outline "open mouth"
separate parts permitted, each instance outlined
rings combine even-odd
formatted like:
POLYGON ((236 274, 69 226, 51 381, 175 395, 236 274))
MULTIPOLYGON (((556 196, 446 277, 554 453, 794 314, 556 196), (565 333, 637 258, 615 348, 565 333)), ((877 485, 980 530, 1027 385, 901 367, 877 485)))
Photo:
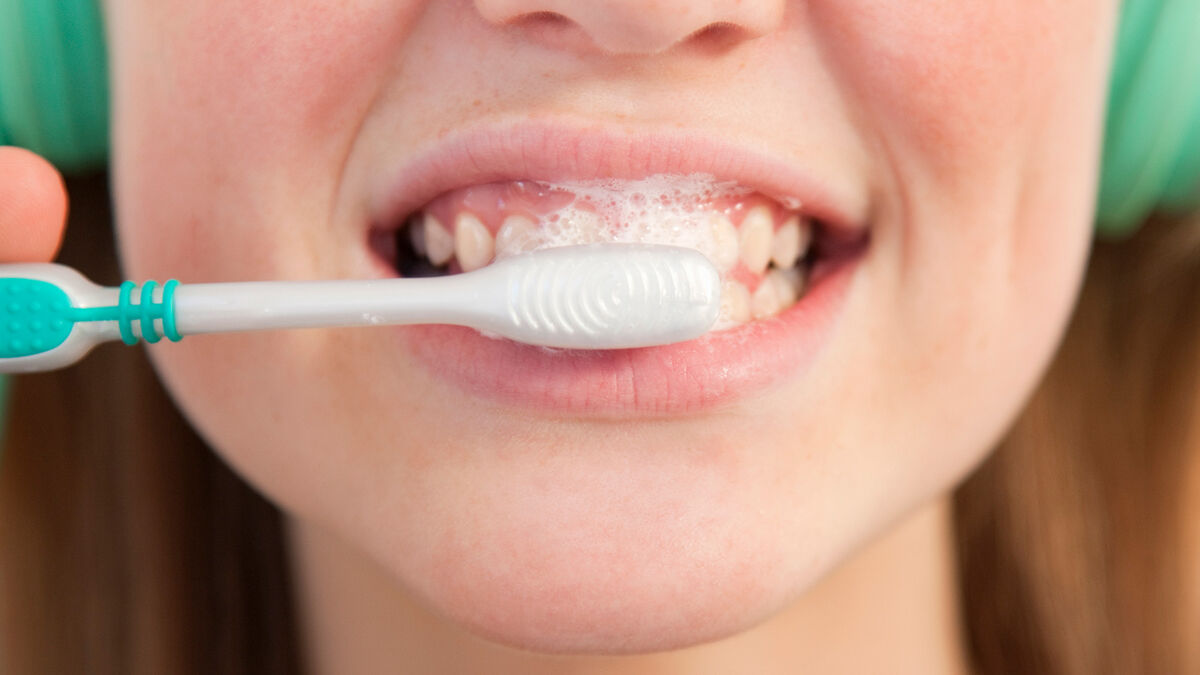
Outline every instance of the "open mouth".
POLYGON ((391 170, 384 168, 372 193, 369 243, 377 274, 384 276, 423 276, 461 273, 534 248, 598 242, 630 242, 684 246, 703 252, 721 270, 724 287, 722 317, 714 330, 695 340, 655 347, 609 350, 549 349, 482 335, 473 329, 444 325, 399 326, 392 332, 400 351, 428 377, 424 386, 449 388, 445 395, 519 410, 522 414, 622 420, 706 412, 784 383, 803 386, 804 374, 817 365, 853 306, 860 270, 870 251, 870 202, 846 170, 829 165, 819 171, 767 148, 722 141, 719 134, 609 128, 603 124, 557 119, 474 125, 445 136, 391 170))
POLYGON ((553 246, 607 242, 666 244, 694 248, 707 256, 724 276, 721 315, 715 330, 722 331, 777 317, 802 301, 809 291, 834 269, 858 255, 866 245, 865 233, 839 229, 807 214, 799 200, 778 200, 733 183, 702 174, 658 175, 632 180, 600 179, 557 183, 528 180, 502 181, 459 188, 441 195, 392 224, 376 227, 369 237, 374 254, 401 277, 440 276, 475 270, 502 258, 553 246))

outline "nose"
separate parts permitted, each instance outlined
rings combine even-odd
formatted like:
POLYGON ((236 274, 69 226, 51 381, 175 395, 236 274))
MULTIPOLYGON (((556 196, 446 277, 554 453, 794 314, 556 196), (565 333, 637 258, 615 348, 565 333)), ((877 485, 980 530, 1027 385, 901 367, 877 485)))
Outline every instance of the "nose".
POLYGON ((749 40, 769 33, 781 25, 787 0, 474 0, 477 10, 487 21, 508 26, 525 22, 536 24, 570 23, 582 31, 596 47, 613 54, 652 54, 664 51, 683 41, 710 33, 720 33, 725 40, 749 40))

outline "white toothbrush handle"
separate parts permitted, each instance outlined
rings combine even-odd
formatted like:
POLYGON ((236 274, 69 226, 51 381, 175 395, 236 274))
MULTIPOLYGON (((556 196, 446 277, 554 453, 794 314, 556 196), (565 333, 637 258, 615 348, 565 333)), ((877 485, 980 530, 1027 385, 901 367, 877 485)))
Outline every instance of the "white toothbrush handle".
POLYGON ((176 323, 182 335, 207 333, 275 329, 395 324, 454 323, 462 311, 457 305, 477 302, 472 295, 480 286, 461 275, 455 277, 320 281, 280 281, 181 285, 175 293, 176 323))

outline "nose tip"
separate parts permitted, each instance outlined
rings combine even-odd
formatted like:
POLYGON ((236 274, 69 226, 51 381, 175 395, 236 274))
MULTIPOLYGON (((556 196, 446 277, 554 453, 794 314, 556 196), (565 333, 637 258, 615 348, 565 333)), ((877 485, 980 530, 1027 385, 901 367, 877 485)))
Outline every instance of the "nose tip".
POLYGON ((595 47, 612 54, 653 54, 665 51, 677 44, 710 33, 721 33, 724 38, 738 41, 756 38, 774 31, 782 23, 786 0, 474 0, 477 10, 487 21, 502 25, 528 23, 568 23, 579 29, 592 44, 580 47, 595 47))

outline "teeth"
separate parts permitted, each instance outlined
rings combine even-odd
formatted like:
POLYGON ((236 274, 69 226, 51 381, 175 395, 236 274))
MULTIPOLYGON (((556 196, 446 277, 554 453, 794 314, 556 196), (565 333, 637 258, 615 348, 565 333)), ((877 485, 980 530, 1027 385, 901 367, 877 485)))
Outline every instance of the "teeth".
POLYGON ((536 226, 534 220, 518 215, 513 215, 506 218, 497 234, 495 244, 495 252, 497 257, 502 257, 520 254, 532 250, 537 245, 536 226))
POLYGON ((463 271, 468 272, 481 268, 491 262, 494 251, 494 241, 491 234, 477 217, 467 212, 458 214, 455 225, 454 246, 454 252, 463 271))
MULTIPOLYGON (((740 264, 751 274, 763 277, 753 293, 744 283, 727 278, 722 289, 721 312, 722 322, 736 324, 773 317, 794 304, 805 291, 806 281, 804 270, 797 266, 808 250, 813 235, 811 222, 796 214, 791 215, 777 230, 774 225, 774 214, 768 206, 758 206, 748 211, 739 229, 722 213, 709 214, 713 262, 724 275, 740 264)), ((416 218, 408 227, 413 249, 428 258, 433 265, 443 267, 454 257, 463 272, 470 272, 487 265, 495 258, 517 255, 549 244, 545 236, 553 238, 556 233, 569 235, 575 243, 605 242, 605 222, 600 215, 589 211, 576 211, 567 218, 553 218, 541 223, 523 215, 515 214, 506 217, 494 237, 476 214, 464 210, 455 217, 453 232, 428 212, 416 218)))
POLYGON ((806 253, 811 235, 811 228, 806 221, 802 227, 800 216, 792 215, 786 222, 774 235, 771 245, 771 260, 778 269, 785 269, 794 267, 799 258, 806 253))
POLYGON ((726 320, 738 323, 744 323, 750 320, 752 316, 751 307, 751 296, 745 285, 735 281, 727 281, 723 284, 721 307, 721 316, 726 320))
POLYGON ((740 233, 740 256, 743 264, 752 274, 762 274, 765 270, 770 259, 774 224, 770 210, 764 206, 752 208, 743 221, 740 233))
POLYGON ((751 309, 754 319, 762 319, 777 315, 783 306, 782 298, 779 297, 776 284, 768 283, 765 278, 755 291, 751 299, 751 309))
POLYGON ((803 278, 799 270, 794 268, 784 270, 776 269, 770 270, 762 283, 774 286, 776 295, 780 302, 781 308, 785 308, 795 303, 798 299, 803 286, 803 278))
POLYGON ((428 253, 426 247, 424 219, 413 219, 410 224, 408 230, 410 242, 415 252, 422 256, 428 257, 428 253))
POLYGON ((723 285, 720 317, 725 324, 739 324, 776 316, 797 302, 804 289, 804 278, 802 272, 797 269, 783 270, 771 269, 752 295, 746 286, 736 281, 728 280, 723 285))
POLYGON ((714 257, 713 262, 723 274, 735 266, 739 257, 739 236, 737 230, 729 219, 721 214, 713 214, 711 223, 714 246, 714 257))
POLYGON ((423 220, 424 242, 425 254, 433 265, 441 266, 447 263, 454 254, 455 250, 455 243, 454 236, 442 225, 438 219, 430 214, 426 214, 423 220))

